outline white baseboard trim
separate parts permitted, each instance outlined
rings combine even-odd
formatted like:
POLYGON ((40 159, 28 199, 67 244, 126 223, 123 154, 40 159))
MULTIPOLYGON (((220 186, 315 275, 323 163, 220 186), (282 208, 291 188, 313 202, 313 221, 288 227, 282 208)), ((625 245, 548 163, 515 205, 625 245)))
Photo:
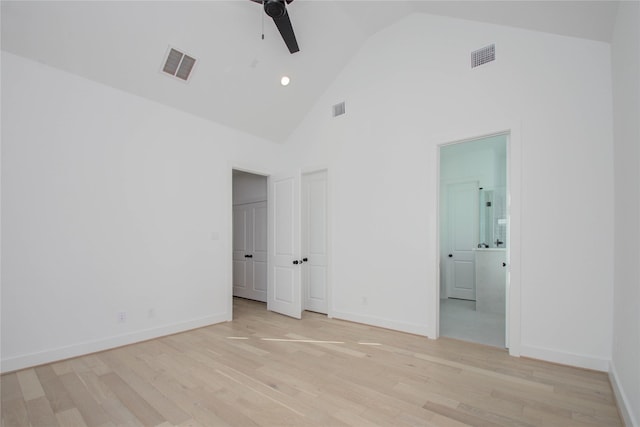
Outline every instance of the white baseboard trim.
POLYGON ((590 356, 583 355, 565 352, 539 347, 529 346, 522 344, 520 348, 520 356, 566 365, 593 370, 605 372, 609 372, 609 367, 610 361, 606 359, 597 358, 590 356))
POLYGON ((228 313, 223 313, 163 326, 95 340, 23 355, 2 359, 0 363, 0 372, 4 373, 80 356, 110 349, 143 341, 202 327, 224 322, 228 320, 228 313))
POLYGON ((632 406, 628 399, 624 390, 621 386, 618 375, 613 362, 610 362, 609 377, 619 410, 626 427, 639 427, 638 420, 635 419, 634 414, 630 410, 632 406))
POLYGON ((427 331, 428 329, 426 325, 421 325, 403 322, 400 322, 382 318, 332 310, 330 313, 330 317, 341 320, 344 320, 369 325, 394 330, 419 335, 427 337, 428 335, 427 331))

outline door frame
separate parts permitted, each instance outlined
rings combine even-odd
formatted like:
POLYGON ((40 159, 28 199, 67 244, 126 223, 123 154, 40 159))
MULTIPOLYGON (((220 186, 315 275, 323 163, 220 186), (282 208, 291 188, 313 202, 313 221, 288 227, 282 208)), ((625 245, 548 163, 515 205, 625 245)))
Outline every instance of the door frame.
POLYGON ((441 185, 440 174, 440 160, 441 148, 447 145, 471 141, 488 137, 506 134, 507 166, 507 211, 508 215, 507 232, 507 272, 505 325, 506 345, 511 356, 519 357, 521 353, 521 242, 522 157, 521 130, 518 120, 517 124, 501 125, 463 134, 458 133, 440 136, 434 146, 434 181, 436 185, 435 192, 436 196, 435 251, 436 255, 435 274, 428 330, 428 336, 437 340, 440 334, 440 286, 441 280, 440 225, 441 221, 440 208, 441 185))

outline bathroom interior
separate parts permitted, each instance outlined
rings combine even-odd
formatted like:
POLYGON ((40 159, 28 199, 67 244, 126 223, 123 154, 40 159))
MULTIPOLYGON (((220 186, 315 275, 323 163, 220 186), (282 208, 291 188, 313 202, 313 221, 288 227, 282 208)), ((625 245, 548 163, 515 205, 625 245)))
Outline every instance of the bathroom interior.
POLYGON ((502 348, 509 347, 506 338, 506 308, 508 240, 507 185, 507 134, 501 134, 443 146, 440 150, 440 310, 440 336, 448 337, 502 348))

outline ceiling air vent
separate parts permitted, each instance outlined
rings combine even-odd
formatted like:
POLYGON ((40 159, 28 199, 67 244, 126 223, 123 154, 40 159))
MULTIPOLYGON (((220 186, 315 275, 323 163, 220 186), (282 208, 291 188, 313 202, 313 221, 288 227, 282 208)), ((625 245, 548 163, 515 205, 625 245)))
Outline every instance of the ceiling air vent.
POLYGON ((174 48, 169 48, 166 59, 164 63, 162 71, 184 81, 188 80, 196 61, 196 59, 174 48))
POLYGON ((344 101, 337 104, 333 105, 332 109, 333 115, 333 117, 336 117, 345 114, 345 103, 344 101))
POLYGON ((487 63, 491 62, 495 60, 495 44, 492 44, 472 52, 471 53, 471 69, 487 63))

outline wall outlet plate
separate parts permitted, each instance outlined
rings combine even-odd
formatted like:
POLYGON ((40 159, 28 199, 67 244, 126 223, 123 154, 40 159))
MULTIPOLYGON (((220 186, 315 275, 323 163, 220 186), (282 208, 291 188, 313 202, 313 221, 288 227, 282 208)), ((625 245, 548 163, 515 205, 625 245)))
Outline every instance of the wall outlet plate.
POLYGON ((127 319, 127 313, 124 311, 119 311, 117 315, 117 319, 118 323, 125 323, 127 319))

